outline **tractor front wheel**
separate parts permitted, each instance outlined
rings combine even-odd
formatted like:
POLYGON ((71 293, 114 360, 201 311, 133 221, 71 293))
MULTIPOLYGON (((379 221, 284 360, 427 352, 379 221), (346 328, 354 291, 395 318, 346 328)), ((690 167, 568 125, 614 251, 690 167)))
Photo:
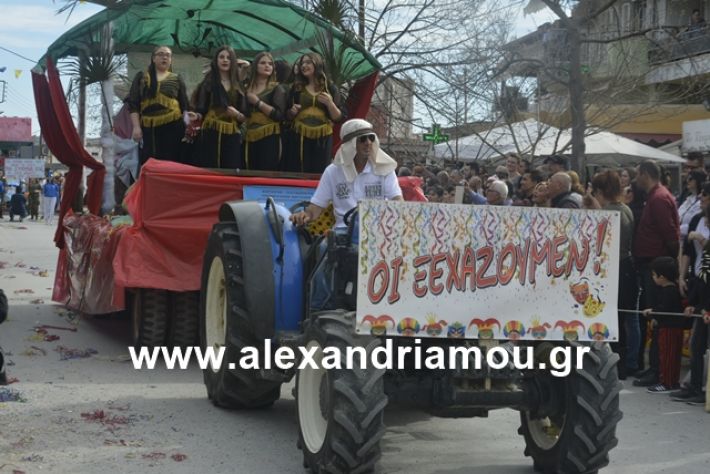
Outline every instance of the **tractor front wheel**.
POLYGON ((264 341, 259 341, 254 334, 254 327, 250 313, 246 310, 243 264, 240 234, 234 222, 226 222, 215 225, 209 238, 203 264, 202 285, 200 304, 200 342, 203 352, 210 348, 217 353, 223 350, 223 359, 219 367, 209 367, 203 370, 204 380, 209 397, 215 405, 228 408, 260 408, 270 406, 280 397, 280 383, 263 379, 260 375, 259 370, 243 368, 239 363, 243 348, 250 346, 258 348, 263 347, 264 341))
POLYGON ((584 356, 582 369, 573 369, 569 375, 563 378, 556 378, 548 373, 541 373, 538 386, 543 387, 548 399, 542 412, 521 412, 521 426, 519 430, 526 442, 525 455, 532 456, 535 470, 547 474, 584 474, 595 473, 609 463, 609 451, 619 443, 616 437, 616 426, 622 417, 619 407, 619 393, 622 388, 617 372, 618 355, 612 352, 608 344, 595 342, 584 356))
POLYGON ((314 351, 314 359, 318 368, 307 366, 298 370, 296 380, 296 396, 299 431, 298 446, 304 454, 304 465, 317 473, 366 472, 372 469, 381 454, 380 441, 385 432, 383 413, 387 402, 383 381, 384 369, 375 369, 370 362, 372 351, 380 345, 380 339, 367 336, 358 336, 354 334, 353 312, 336 311, 320 314, 313 324, 306 322, 305 335, 305 350, 314 351), (345 368, 346 347, 363 347, 366 355, 365 369, 361 369, 358 358, 353 369, 345 368), (336 369, 322 368, 325 348, 335 348, 340 351, 342 368, 336 369))

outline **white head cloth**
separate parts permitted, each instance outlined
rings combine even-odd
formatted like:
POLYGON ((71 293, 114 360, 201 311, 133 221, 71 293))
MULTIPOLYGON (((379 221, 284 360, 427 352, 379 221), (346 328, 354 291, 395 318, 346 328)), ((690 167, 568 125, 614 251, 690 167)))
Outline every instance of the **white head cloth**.
POLYGON ((375 140, 372 144, 372 152, 369 157, 369 161, 375 175, 385 176, 396 169, 397 163, 394 159, 380 149, 380 144, 379 139, 373 129, 372 124, 362 119, 352 119, 345 122, 342 126, 340 131, 340 135, 342 142, 332 163, 342 168, 348 182, 353 182, 358 174, 354 164, 354 160, 357 151, 356 147, 358 137, 365 135, 375 135, 375 140))

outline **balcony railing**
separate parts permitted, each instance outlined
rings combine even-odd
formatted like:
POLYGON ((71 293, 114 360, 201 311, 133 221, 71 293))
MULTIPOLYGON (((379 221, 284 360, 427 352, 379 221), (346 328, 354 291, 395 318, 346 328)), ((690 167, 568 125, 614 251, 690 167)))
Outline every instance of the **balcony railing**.
POLYGON ((706 27, 685 31, 673 36, 659 33, 656 38, 651 40, 651 45, 649 49, 649 63, 655 65, 695 56, 706 53, 710 53, 710 27, 706 27))

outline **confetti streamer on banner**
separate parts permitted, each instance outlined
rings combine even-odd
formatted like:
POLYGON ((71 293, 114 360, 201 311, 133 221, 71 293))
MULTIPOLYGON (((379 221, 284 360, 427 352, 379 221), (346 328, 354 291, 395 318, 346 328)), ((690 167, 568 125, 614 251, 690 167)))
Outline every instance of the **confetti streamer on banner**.
POLYGON ((23 71, 20 69, 16 69, 14 72, 15 77, 16 79, 20 78, 21 75, 23 71))

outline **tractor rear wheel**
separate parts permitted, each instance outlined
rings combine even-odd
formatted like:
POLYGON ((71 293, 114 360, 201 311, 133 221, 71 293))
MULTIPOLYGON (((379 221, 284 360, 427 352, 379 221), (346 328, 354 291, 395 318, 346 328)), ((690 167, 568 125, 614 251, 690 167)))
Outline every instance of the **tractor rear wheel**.
POLYGON ((539 385, 547 387, 548 393, 552 398, 552 403, 546 404, 545 413, 521 412, 521 426, 519 430, 526 442, 525 455, 532 457, 536 471, 545 473, 574 474, 595 473, 609 463, 609 451, 619 443, 616 437, 616 426, 623 416, 619 408, 619 395, 622 385, 618 380, 617 365, 619 358, 606 343, 595 342, 583 357, 583 367, 572 371, 566 378, 555 378, 549 373, 545 373, 546 380, 541 380, 539 385))
POLYGON ((306 350, 315 350, 316 369, 308 366, 298 370, 295 390, 299 429, 298 447, 303 451, 305 466, 315 473, 365 472, 371 471, 381 454, 380 441, 385 432, 383 413, 388 401, 384 392, 383 369, 375 369, 370 362, 372 351, 382 344, 378 338, 354 335, 353 313, 337 311, 320 314, 314 324, 307 323, 304 338, 306 350), (361 347, 365 349, 367 367, 361 370, 357 358, 354 369, 344 368, 346 347, 361 347), (324 354, 323 349, 337 347, 340 351, 343 369, 324 369, 321 364, 324 354))
POLYGON ((134 346, 143 346, 152 347, 161 346, 165 344, 167 338, 169 309, 169 296, 167 291, 154 289, 140 288, 135 290, 131 298, 132 316, 132 339, 134 346))
POLYGON ((239 363, 242 348, 250 346, 262 349, 264 342, 255 336, 249 312, 245 308, 244 276, 240 234, 235 222, 224 222, 215 225, 209 238, 203 264, 202 281, 202 290, 200 300, 200 344, 203 352, 211 347, 215 352, 223 350, 225 355, 219 367, 209 367, 202 371, 209 398, 217 406, 231 408, 258 408, 272 405, 280 396, 280 383, 263 379, 258 370, 242 368, 239 363))

